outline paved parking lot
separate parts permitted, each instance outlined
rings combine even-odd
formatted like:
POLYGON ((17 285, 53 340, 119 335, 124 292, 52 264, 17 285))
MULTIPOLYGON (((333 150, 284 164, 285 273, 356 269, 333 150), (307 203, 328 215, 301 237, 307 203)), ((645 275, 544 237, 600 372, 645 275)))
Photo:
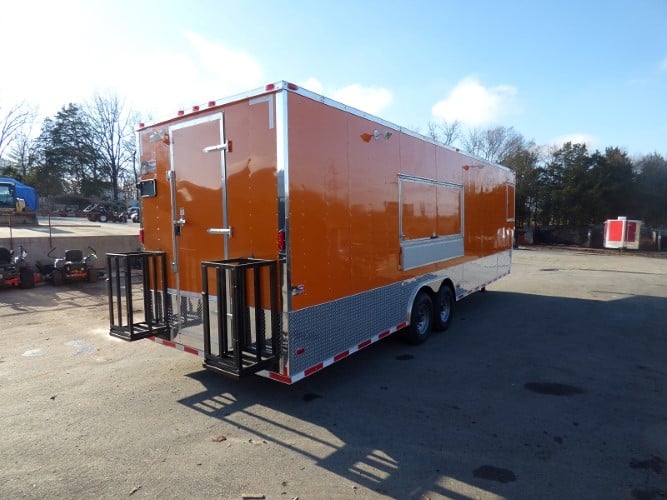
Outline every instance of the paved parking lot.
MULTIPOLYGON (((35 226, 27 225, 19 225, 12 227, 0 226, 0 246, 15 250, 17 255, 21 246, 27 251, 29 263, 33 265, 33 271, 36 264, 43 264, 52 263, 53 258, 62 257, 67 249, 80 249, 86 256, 93 248, 101 258, 108 252, 114 252, 135 251, 139 246, 139 236, 140 225, 136 223, 108 223, 91 222, 81 217, 39 217, 39 224, 35 226)), ((100 259, 93 264, 97 267, 102 269, 105 265, 104 259, 100 259)))
POLYGON ((139 230, 139 224, 130 222, 122 223, 105 222, 107 223, 92 222, 82 217, 38 217, 39 224, 35 226, 28 225, 0 226, 0 240, 8 240, 10 237, 20 239, 40 237, 89 236, 132 235, 137 235, 139 230))
POLYGON ((0 498, 223 498, 264 497, 268 499, 375 498, 599 498, 662 499, 667 493, 667 259, 553 250, 515 251, 513 274, 459 303, 452 329, 415 348, 391 337, 291 387, 254 376, 237 382, 201 370, 200 358, 144 340, 131 344, 109 337, 104 283, 0 291, 0 498))

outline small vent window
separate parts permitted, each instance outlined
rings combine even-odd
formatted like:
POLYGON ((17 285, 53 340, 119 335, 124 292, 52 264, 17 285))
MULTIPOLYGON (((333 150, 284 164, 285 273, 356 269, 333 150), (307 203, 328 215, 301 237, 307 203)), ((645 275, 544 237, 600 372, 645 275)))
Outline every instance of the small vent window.
POLYGON ((154 197, 157 195, 156 184, 156 179, 151 179, 149 180, 144 180, 140 182, 137 186, 139 197, 154 197))

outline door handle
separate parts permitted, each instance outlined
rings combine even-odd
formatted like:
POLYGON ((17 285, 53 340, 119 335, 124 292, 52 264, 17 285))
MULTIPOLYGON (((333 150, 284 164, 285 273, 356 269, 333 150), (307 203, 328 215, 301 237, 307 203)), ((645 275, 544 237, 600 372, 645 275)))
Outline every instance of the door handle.
POLYGON ((176 220, 173 221, 174 229, 174 233, 177 237, 181 235, 181 228, 185 225, 186 221, 182 216, 180 219, 176 220))
POLYGON ((209 228, 207 229, 207 233, 211 234, 215 234, 224 235, 231 237, 232 235, 232 230, 231 226, 226 228, 209 228))
POLYGON ((224 142, 226 143, 211 146, 203 148, 203 153, 208 153, 220 151, 228 151, 228 142, 224 142))

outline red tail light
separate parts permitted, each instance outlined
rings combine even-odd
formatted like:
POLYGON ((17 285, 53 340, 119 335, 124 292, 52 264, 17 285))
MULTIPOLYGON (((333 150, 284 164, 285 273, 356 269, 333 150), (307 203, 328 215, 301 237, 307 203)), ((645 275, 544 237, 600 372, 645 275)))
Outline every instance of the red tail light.
POLYGON ((279 230, 278 233, 278 240, 277 238, 278 246, 278 250, 282 252, 285 251, 285 231, 283 230, 279 230))
POLYGON ((140 244, 144 245, 144 229, 142 228, 140 228, 139 233, 139 238, 140 244))

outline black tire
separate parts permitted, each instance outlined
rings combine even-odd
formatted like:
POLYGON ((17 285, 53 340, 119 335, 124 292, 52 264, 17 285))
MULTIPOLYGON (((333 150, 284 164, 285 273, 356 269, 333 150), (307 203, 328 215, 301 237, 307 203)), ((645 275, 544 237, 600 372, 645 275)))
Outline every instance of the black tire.
POLYGON ((35 283, 33 271, 29 269, 25 268, 20 270, 19 277, 20 280, 19 287, 23 289, 31 289, 35 287, 35 283))
POLYGON ((98 281, 98 274, 97 269, 93 268, 88 268, 87 273, 87 279, 89 283, 94 283, 98 281))
POLYGON ((59 286, 63 284, 64 282, 64 277, 62 271, 58 270, 54 270, 52 274, 52 284, 55 286, 59 286))
POLYGON ((96 222, 97 218, 98 217, 94 214, 88 214, 87 216, 88 220, 92 222, 96 222))
POLYGON ((410 317, 410 324, 407 329, 405 334, 405 338, 408 343, 415 345, 421 344, 428 338, 431 333, 433 324, 433 303, 430 296, 423 291, 418 293, 414 301, 410 317))
POLYGON ((106 214, 100 214, 99 217, 99 221, 103 223, 107 222, 108 220, 108 218, 106 214))
POLYGON ((455 299, 451 288, 447 284, 443 284, 435 298, 434 310, 433 329, 435 331, 444 331, 448 329, 452 321, 454 310, 455 299))

